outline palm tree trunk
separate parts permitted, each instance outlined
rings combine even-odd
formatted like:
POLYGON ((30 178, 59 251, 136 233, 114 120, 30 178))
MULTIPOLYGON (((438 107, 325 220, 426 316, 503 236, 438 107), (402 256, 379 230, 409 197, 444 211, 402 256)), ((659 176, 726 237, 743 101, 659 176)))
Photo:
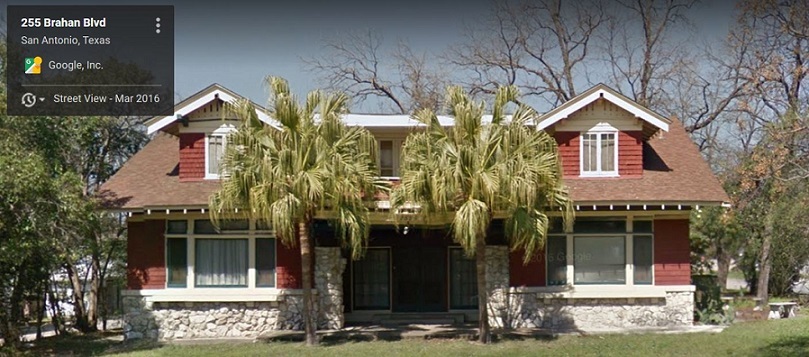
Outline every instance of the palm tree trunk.
POLYGON ((306 340, 306 345, 310 346, 314 346, 318 344, 316 332, 314 305, 312 297, 312 246, 308 230, 308 222, 304 221, 299 223, 299 235, 301 248, 301 252, 303 300, 303 315, 306 340))
POLYGON ((478 295, 479 323, 479 342, 483 343, 487 343, 491 342, 491 336, 488 318, 488 294, 486 280, 486 244, 485 239, 478 239, 475 244, 476 267, 478 295))

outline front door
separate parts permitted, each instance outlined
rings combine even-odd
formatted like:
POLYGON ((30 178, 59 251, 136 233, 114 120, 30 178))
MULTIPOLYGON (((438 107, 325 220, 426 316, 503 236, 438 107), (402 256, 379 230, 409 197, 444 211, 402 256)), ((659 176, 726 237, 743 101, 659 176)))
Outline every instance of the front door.
POLYGON ((393 247, 393 312, 435 312, 446 311, 447 290, 446 273, 446 247, 429 247, 418 246, 414 247, 393 247))

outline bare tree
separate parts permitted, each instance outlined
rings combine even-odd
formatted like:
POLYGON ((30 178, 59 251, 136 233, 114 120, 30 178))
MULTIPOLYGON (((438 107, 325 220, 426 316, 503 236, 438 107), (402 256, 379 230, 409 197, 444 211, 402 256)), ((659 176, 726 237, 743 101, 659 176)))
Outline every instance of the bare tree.
POLYGON ((465 83, 472 93, 492 93, 499 85, 517 85, 525 96, 539 96, 552 106, 566 102, 577 95, 576 78, 587 78, 586 62, 591 54, 591 41, 605 20, 605 14, 600 2, 573 2, 557 0, 527 1, 516 4, 505 2, 495 3, 491 17, 479 28, 470 28, 464 43, 452 50, 448 57, 452 63, 470 74, 471 79, 465 83))
POLYGON ((689 64, 687 53, 673 36, 676 31, 686 29, 688 23, 685 13, 699 0, 616 0, 616 6, 612 8, 608 25, 601 42, 605 44, 606 59, 611 69, 611 82, 620 88, 627 89, 629 94, 640 104, 646 106, 656 105, 663 100, 664 82, 673 74, 689 64))
POLYGON ((401 40, 396 47, 388 51, 384 49, 383 37, 370 31, 359 33, 350 33, 345 36, 325 41, 326 53, 321 56, 304 60, 308 69, 317 72, 326 83, 329 89, 342 91, 360 102, 364 102, 372 98, 378 98, 389 105, 384 110, 403 114, 410 113, 419 108, 428 108, 439 110, 443 101, 443 92, 448 84, 446 76, 442 73, 439 63, 431 58, 426 52, 418 53, 401 40))

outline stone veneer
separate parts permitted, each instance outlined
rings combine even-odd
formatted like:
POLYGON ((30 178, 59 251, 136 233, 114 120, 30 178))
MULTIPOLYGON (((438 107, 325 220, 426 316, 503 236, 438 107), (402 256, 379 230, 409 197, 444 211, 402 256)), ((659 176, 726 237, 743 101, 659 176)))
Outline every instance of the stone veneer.
MULTIPOLYGON (((509 288, 509 251, 507 246, 488 246, 486 253, 489 320, 493 328, 543 328, 573 330, 592 330, 616 328, 685 326, 693 324, 693 291, 668 291, 665 297, 653 298, 569 298, 535 289, 509 288)), ((277 301, 255 302, 149 302, 148 297, 128 295, 123 297, 125 339, 145 338, 166 340, 195 338, 256 337, 267 330, 303 330, 302 311, 302 298, 300 290, 278 290, 277 301)), ((340 329, 344 326, 342 275, 347 263, 337 247, 316 247, 315 281, 317 320, 319 329, 340 329)))
POLYGON ((517 289, 509 287, 508 261, 509 257, 508 247, 503 246, 488 246, 486 255, 487 274, 487 285, 489 289, 489 321, 492 327, 503 328, 543 328, 573 330, 592 330, 622 328, 689 326, 693 323, 694 296, 692 291, 667 291, 665 297, 647 298, 567 298, 562 295, 539 291, 538 289, 517 289))
POLYGON ((123 297, 124 319, 124 339, 137 339, 142 338, 166 340, 173 339, 241 337, 256 337, 263 332, 270 330, 303 329, 303 324, 301 311, 303 303, 301 295, 284 295, 280 301, 259 302, 150 302, 143 296, 127 296, 123 297))
MULTIPOLYGON (((148 297, 133 295, 123 296, 124 320, 124 335, 126 339, 138 339, 143 338, 164 340, 200 338, 253 338, 268 330, 303 330, 302 312, 303 300, 300 290, 279 290, 278 301, 256 302, 150 302, 148 297)), ((317 263, 315 269, 315 291, 316 311, 318 318, 318 329, 339 329, 343 327, 344 319, 342 300, 342 274, 347 262, 341 256, 339 248, 317 247, 315 251, 317 263)))
POLYGON ((341 329, 344 325, 343 288, 343 272, 346 266, 346 259, 342 257, 341 252, 339 247, 315 247, 315 254, 316 259, 315 270, 315 284, 317 292, 317 304, 319 308, 318 315, 318 329, 341 329))

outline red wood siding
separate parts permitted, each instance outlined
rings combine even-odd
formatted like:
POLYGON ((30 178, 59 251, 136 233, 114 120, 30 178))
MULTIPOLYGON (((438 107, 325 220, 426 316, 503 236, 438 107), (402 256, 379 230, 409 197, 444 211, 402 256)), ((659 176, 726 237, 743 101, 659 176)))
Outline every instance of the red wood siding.
POLYGON ((281 288, 300 289, 302 286, 302 281, 301 258, 299 245, 292 247, 288 247, 279 241, 277 248, 276 268, 277 288, 281 288))
MULTIPOLYGON (((642 161, 642 131, 630 131, 628 132, 619 132, 618 141, 618 150, 619 175, 623 177, 641 177, 643 172, 642 161)), ((553 135, 559 146, 559 153, 563 169, 563 175, 566 177, 578 177, 580 174, 580 132, 557 132, 553 135)))
POLYGON ((689 232, 689 222, 686 218, 679 220, 654 220, 654 267, 655 285, 690 285, 690 255, 689 232))
POLYGON ((580 132, 557 132, 553 135, 559 146, 559 154, 563 170, 563 176, 568 177, 578 177, 580 173, 580 132))
POLYGON ((546 286, 546 269, 544 257, 545 253, 543 248, 527 265, 524 262, 524 254, 522 250, 512 251, 509 257, 509 264, 510 286, 514 287, 523 286, 546 286))
POLYGON ((148 220, 141 222, 128 222, 127 253, 127 285, 129 289, 164 289, 166 280, 165 257, 165 243, 164 239, 165 225, 165 220, 148 220))
POLYGON ((632 176, 639 177, 643 175, 642 152, 642 131, 633 131, 623 132, 619 132, 618 150, 619 176, 632 176))
POLYGON ((205 175, 205 135, 202 133, 181 133, 179 136, 180 147, 179 172, 179 181, 191 181, 204 179, 205 175))

